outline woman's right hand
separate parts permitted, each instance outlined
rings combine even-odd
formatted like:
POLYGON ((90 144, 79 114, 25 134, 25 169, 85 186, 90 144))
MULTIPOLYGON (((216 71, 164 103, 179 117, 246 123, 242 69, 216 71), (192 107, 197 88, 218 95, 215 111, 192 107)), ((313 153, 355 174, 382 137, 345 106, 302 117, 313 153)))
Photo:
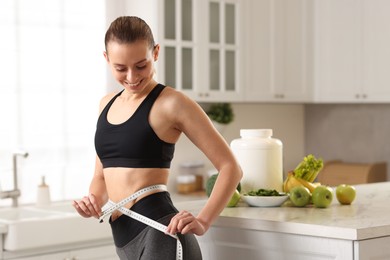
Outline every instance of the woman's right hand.
POLYGON ((98 204, 96 198, 93 194, 88 195, 90 196, 85 196, 80 200, 78 201, 74 200, 72 204, 73 206, 81 216, 87 218, 92 217, 99 218, 101 213, 101 208, 98 204))

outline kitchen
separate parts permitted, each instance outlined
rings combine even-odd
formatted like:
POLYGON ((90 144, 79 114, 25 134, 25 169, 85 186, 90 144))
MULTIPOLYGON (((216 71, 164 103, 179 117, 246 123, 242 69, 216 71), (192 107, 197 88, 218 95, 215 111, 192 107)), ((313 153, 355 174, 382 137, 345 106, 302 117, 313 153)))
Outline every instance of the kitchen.
MULTIPOLYGON (((237 33, 244 34, 238 46, 227 46, 239 53, 241 57, 238 76, 240 91, 232 95, 218 92, 209 98, 196 96, 196 91, 186 91, 204 105, 216 101, 228 101, 232 103, 236 119, 224 129, 223 135, 229 143, 238 136, 240 128, 273 128, 275 137, 283 141, 284 165, 285 170, 291 169, 308 153, 319 155, 325 160, 340 159, 349 162, 371 163, 381 161, 389 162, 389 151, 386 140, 390 112, 386 72, 388 61, 387 44, 390 38, 387 31, 383 31, 388 3, 381 1, 371 5, 366 1, 320 2, 299 1, 211 1, 236 4, 241 15, 237 15, 237 33), (376 19, 367 19, 361 32, 353 26, 363 5, 368 16, 376 19), (316 25, 323 34, 313 36, 310 27, 316 25), (310 82, 315 82, 320 92, 313 88, 310 82), (363 83, 367 83, 371 89, 362 88, 363 83), (320 20, 329 18, 333 23, 320 20), (371 83, 379 88, 373 90, 371 83), (257 30, 257 35, 248 33, 257 30), (313 13, 321 14, 312 18, 313 13), (316 23, 308 22, 315 18, 316 23), (273 27, 281 30, 272 31, 273 27), (368 97, 363 98, 364 91, 368 97), (371 27, 377 30, 367 30, 371 27), (363 52, 361 46, 366 46, 363 52), (335 89, 329 89, 333 84, 335 89)), ((92 62, 102 65, 98 73, 88 72, 88 66, 74 71, 67 67, 66 73, 75 73, 76 80, 84 80, 78 89, 69 90, 66 95, 73 98, 66 106, 70 112, 58 111, 63 114, 70 113, 65 118, 67 123, 81 124, 89 130, 84 132, 69 127, 69 132, 77 134, 67 136, 62 129, 65 123, 54 121, 58 128, 48 126, 43 120, 37 121, 54 131, 59 130, 64 137, 60 140, 50 139, 53 144, 42 147, 33 142, 22 142, 42 137, 31 122, 24 117, 21 122, 5 113, 9 109, 2 100, 2 117, 16 125, 20 124, 35 133, 31 137, 24 133, 3 137, 2 142, 7 148, 1 151, 1 187, 6 191, 12 182, 11 150, 20 145, 30 153, 29 157, 19 160, 19 172, 22 195, 21 202, 34 204, 36 188, 40 181, 41 175, 45 175, 51 190, 52 199, 58 201, 83 196, 89 184, 90 175, 79 173, 91 172, 94 155, 91 141, 86 142, 92 135, 99 98, 107 91, 106 85, 113 86, 113 81, 106 73, 105 62, 102 56, 102 37, 107 22, 120 15, 140 15, 150 22, 153 30, 159 35, 162 23, 161 5, 163 1, 143 1, 116 1, 115 5, 103 3, 95 15, 103 17, 106 12, 106 20, 101 22, 102 31, 89 24, 90 34, 77 30, 74 36, 90 38, 84 49, 92 49, 88 54, 92 62), (79 100, 87 94, 91 101, 79 119, 76 115, 78 111, 72 107, 72 101, 80 107, 85 105, 79 100), (91 97, 90 85, 101 86, 91 97), (71 142, 71 150, 61 150, 66 142, 71 142), (85 159, 81 164, 75 157, 80 157, 85 159), (77 146, 81 143, 89 148, 77 146), (63 156, 69 160, 64 163, 63 156), (47 167, 38 166, 46 163, 47 167)), ((188 161, 204 161, 207 169, 211 168, 207 161, 183 136, 179 141, 173 164, 169 187, 175 189, 175 176, 180 170, 180 163, 188 161)), ((194 86, 208 85, 208 77, 203 78, 198 75, 209 75, 200 64, 194 74, 194 86)), ((7 85, 2 85, 3 100, 15 93, 7 85)), ((69 28, 78 24, 84 25, 82 16, 78 14, 76 22, 70 23, 69 28)), ((164 75, 164 63, 160 61, 157 76, 164 75)), ((202 9, 207 1, 196 4, 197 15, 202 9)), ((194 14, 195 20, 205 24, 206 20, 194 14)), ((23 112, 33 108, 34 104, 28 103, 23 112)), ((8 200, 1 200, 3 206, 11 205, 8 200)), ((67 75, 55 75, 55 79, 64 79, 67 75)), ((25 80, 20 80, 19 85, 29 84, 25 80)), ((200 31, 208 25, 194 27, 200 31)), ((77 55, 88 55, 78 49, 77 55)), ((7 71, 9 60, 1 71, 7 71)), ((36 2, 40 4, 47 4, 46 0, 36 2)), ((171 47, 172 43, 166 40, 167 47, 171 47)), ((205 37, 209 34, 196 31, 205 37)), ((200 57, 196 64, 204 62, 200 57)), ((33 62, 27 66, 35 67, 33 62)), ((99 5, 95 1, 90 5, 99 5)), ((48 93, 58 95, 56 91, 48 93)), ((43 58, 38 55, 35 60, 43 58)))

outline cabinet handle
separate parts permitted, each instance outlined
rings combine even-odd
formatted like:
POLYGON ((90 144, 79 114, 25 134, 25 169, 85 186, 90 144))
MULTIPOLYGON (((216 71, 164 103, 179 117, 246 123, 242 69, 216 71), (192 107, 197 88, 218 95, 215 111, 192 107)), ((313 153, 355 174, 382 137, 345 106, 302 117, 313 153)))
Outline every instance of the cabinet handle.
POLYGON ((359 94, 355 94, 355 98, 359 99, 360 97, 360 95, 359 94))
POLYGON ((362 98, 367 98, 367 95, 366 94, 362 94, 362 98))
POLYGON ((283 99, 284 98, 284 94, 275 94, 274 97, 277 98, 283 99))

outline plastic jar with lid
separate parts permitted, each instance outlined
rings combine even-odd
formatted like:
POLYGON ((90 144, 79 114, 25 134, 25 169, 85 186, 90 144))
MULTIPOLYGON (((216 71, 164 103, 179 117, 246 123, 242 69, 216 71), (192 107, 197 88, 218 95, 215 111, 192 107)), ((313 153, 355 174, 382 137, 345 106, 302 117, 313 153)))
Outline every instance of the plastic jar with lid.
POLYGON ((251 190, 256 190, 261 188, 266 189, 274 189, 278 191, 282 191, 283 181, 283 146, 281 141, 272 137, 273 132, 272 129, 241 129, 240 134, 241 138, 233 140, 231 143, 231 148, 241 167, 243 172, 243 177, 241 181, 242 191, 247 192, 251 190))

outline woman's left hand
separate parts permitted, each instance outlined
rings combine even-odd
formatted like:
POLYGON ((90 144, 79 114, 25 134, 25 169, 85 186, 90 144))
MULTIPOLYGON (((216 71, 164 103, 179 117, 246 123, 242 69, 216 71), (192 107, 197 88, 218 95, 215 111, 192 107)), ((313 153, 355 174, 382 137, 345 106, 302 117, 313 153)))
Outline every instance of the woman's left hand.
POLYGON ((186 211, 182 211, 178 213, 171 219, 169 226, 168 224, 167 233, 174 235, 174 234, 179 233, 178 232, 182 234, 191 233, 195 234, 199 236, 204 234, 207 230, 208 228, 206 224, 202 222, 190 213, 186 211))

